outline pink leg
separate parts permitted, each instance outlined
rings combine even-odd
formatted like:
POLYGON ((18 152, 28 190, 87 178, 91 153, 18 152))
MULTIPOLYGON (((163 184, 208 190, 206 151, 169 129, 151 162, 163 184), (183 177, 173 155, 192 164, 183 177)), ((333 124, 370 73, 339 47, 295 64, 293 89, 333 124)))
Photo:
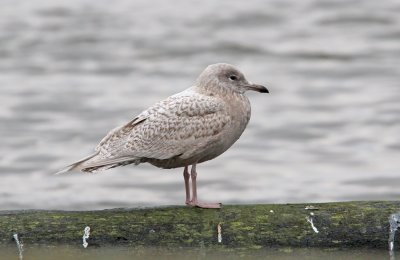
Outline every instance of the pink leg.
POLYGON ((185 202, 188 206, 190 203, 190 195, 189 178, 190 176, 188 170, 188 166, 186 166, 185 165, 183 174, 185 183, 186 201, 185 202))
POLYGON ((221 208, 221 207, 220 203, 210 203, 202 202, 198 201, 197 196, 197 187, 196 178, 197 180, 196 164, 193 164, 192 167, 191 171, 192 189, 192 199, 189 204, 189 205, 198 207, 203 208, 221 208))

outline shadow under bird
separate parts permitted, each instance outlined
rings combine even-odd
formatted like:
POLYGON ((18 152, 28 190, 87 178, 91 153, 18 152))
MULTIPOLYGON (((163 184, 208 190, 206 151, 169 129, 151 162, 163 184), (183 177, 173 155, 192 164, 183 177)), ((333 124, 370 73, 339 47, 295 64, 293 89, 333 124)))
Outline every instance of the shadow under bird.
POLYGON ((245 129, 249 121, 251 113, 251 105, 244 92, 251 90, 263 93, 270 93, 264 86, 250 83, 239 70, 230 64, 219 63, 207 66, 198 78, 194 86, 157 103, 141 113, 131 121, 110 131, 101 141, 95 149, 95 153, 64 168, 57 174, 73 171, 93 172, 131 164, 149 163, 160 168, 164 169, 183 167, 183 172, 186 195, 186 205, 204 208, 220 208, 222 204, 202 202, 198 200, 196 180, 197 176, 196 165, 215 158, 223 153, 237 141, 245 129), (189 178, 192 185, 192 194, 190 194, 189 178), (191 169, 189 174, 189 165, 191 169))

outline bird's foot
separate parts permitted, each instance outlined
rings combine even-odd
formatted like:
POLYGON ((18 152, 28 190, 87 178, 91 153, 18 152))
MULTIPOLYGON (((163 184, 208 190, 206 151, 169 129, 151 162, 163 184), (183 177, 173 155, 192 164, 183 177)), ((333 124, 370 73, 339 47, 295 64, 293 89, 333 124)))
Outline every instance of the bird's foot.
POLYGON ((189 206, 202 208, 217 209, 221 208, 221 203, 212 203, 196 201, 190 201, 185 203, 189 206))

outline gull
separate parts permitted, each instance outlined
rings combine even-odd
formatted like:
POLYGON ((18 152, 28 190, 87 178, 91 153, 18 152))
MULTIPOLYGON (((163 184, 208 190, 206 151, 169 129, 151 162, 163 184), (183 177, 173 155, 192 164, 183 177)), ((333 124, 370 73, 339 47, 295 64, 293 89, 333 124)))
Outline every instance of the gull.
POLYGON ((110 131, 101 141, 95 149, 95 153, 64 168, 57 174, 73 171, 93 172, 132 164, 149 163, 157 167, 167 169, 183 167, 184 184, 186 195, 186 205, 204 208, 221 208, 221 203, 211 203, 199 201, 197 195, 197 164, 213 159, 222 154, 237 141, 245 129, 249 121, 251 113, 251 105, 244 92, 251 90, 263 93, 270 93, 266 87, 249 82, 239 70, 232 65, 224 63, 218 63, 209 66, 201 73, 193 86, 177 94, 171 96, 157 103, 141 113, 131 121, 110 131))

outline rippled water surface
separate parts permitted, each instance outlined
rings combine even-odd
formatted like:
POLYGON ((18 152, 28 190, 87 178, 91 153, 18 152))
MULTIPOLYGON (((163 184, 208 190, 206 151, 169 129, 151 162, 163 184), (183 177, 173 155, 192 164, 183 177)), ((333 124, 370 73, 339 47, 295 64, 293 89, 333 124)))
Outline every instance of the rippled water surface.
POLYGON ((181 169, 163 170, 147 165, 118 168, 96 175, 75 174, 60 176, 52 175, 60 168, 91 153, 96 144, 111 129, 132 119, 145 108, 166 97, 189 87, 208 64, 225 61, 237 65, 251 81, 267 85, 271 93, 267 95, 248 93, 252 106, 252 118, 248 127, 238 142, 223 155, 198 167, 199 195, 201 199, 226 203, 263 203, 398 199, 400 180, 400 2, 396 0, 366 1, 349 0, 331 1, 308 0, 200 1, 189 0, 167 1, 100 1, 78 0, 61 1, 39 0, 2 0, 0 6, 0 209, 43 208, 66 209, 92 209, 177 204, 185 202, 181 169))
MULTIPOLYGON (((83 249, 83 248, 63 246, 41 247, 37 246, 28 248, 23 253, 23 259, 30 259, 53 260, 53 259, 66 260, 72 259, 77 260, 88 260, 117 259, 121 260, 128 259, 221 259, 255 259, 288 260, 320 260, 318 259, 346 260, 389 259, 388 253, 384 251, 374 250, 357 250, 315 249, 292 249, 288 248, 245 251, 234 249, 228 250, 212 249, 214 250, 198 249, 182 249, 146 248, 111 247, 91 248, 83 249)), ((0 248, 2 252, 0 259, 18 259, 18 253, 16 248, 10 247, 5 248, 0 248)))

